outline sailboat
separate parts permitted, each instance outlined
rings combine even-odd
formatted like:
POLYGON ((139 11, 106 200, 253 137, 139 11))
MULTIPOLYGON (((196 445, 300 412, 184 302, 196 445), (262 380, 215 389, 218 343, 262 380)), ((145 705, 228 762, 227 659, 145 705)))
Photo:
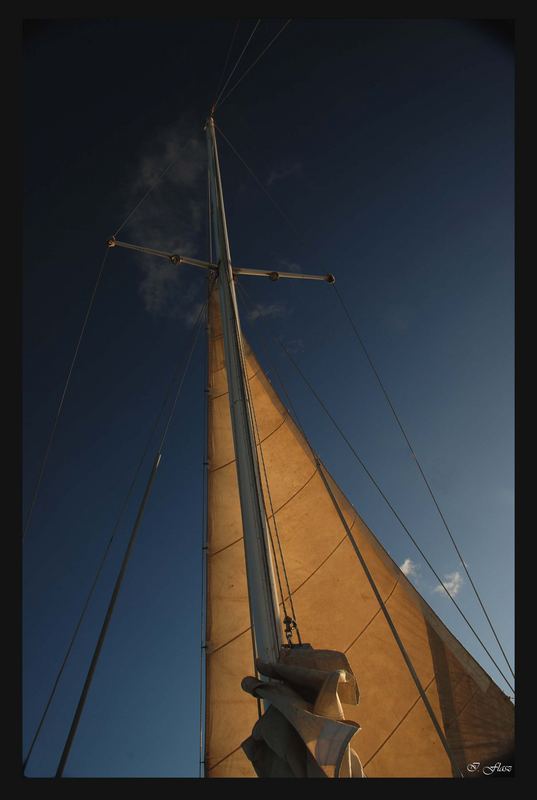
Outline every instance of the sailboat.
POLYGON ((334 275, 304 275, 232 266, 213 116, 207 120, 211 206, 215 246, 214 262, 203 261, 110 239, 107 246, 139 250, 209 270, 208 331, 209 363, 208 396, 208 481, 206 561, 206 686, 204 756, 205 777, 446 777, 463 775, 469 763, 493 763, 513 749, 514 705, 439 619, 372 533, 332 478, 268 378, 241 333, 235 286, 238 277, 245 274, 274 280, 300 278, 334 282, 334 275))
MULTIPOLYGON (((242 333, 235 286, 242 276, 267 280, 315 280, 332 284, 338 276, 297 274, 233 265, 213 112, 206 121, 211 215, 214 249, 209 262, 111 238, 106 244, 165 258, 180 268, 190 266, 207 271, 208 343, 207 526, 205 548, 205 720, 203 742, 204 778, 306 777, 341 778, 363 777, 426 778, 461 777, 468 774, 468 764, 495 764, 513 751, 514 704, 447 628, 392 559, 340 489, 313 448, 287 398, 280 397, 242 333)), ((91 680, 91 667, 69 736, 72 742, 91 680)), ((157 456, 135 527, 135 534, 161 458, 157 456)), ((61 775, 70 751, 66 745, 60 767, 61 775)))

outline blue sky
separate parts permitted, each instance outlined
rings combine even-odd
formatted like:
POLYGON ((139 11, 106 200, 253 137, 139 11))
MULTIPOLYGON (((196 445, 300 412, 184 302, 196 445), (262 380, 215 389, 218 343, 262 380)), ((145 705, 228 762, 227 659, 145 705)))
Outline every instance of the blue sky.
MULTIPOLYGON (((222 140, 220 146, 232 255, 235 265, 332 273, 398 411, 511 660, 513 647, 514 66, 511 47, 501 29, 458 20, 295 20, 220 109, 216 121, 292 222, 284 220, 222 140)), ((25 43, 24 408, 24 512, 25 516, 105 244, 147 189, 148 181, 175 156, 178 163, 122 231, 124 239, 207 257, 204 118, 216 90, 235 20, 146 20, 44 22, 29 28, 25 43)), ((204 293, 203 273, 117 250, 110 252, 71 383, 24 548, 23 748, 26 752, 170 378, 189 347, 193 316, 204 293)), ((72 776, 159 777, 197 776, 199 756, 199 631, 204 347, 200 341, 169 436, 167 446, 66 771, 72 776)), ((442 577, 463 571, 332 289, 326 284, 242 279, 259 311, 255 320, 243 309, 244 330, 268 371, 266 351, 283 376, 310 440, 366 522, 400 565, 408 558, 416 565, 413 580, 423 596, 502 688, 506 686, 462 621, 372 485, 270 337, 282 337, 442 577)), ((26 773, 31 776, 53 776, 150 465, 148 460, 26 773)), ((464 576, 456 598, 501 666, 501 657, 464 576)), ((281 20, 263 20, 242 63, 247 67, 282 25, 281 20)), ((244 44, 255 21, 242 20, 235 45, 244 44)))

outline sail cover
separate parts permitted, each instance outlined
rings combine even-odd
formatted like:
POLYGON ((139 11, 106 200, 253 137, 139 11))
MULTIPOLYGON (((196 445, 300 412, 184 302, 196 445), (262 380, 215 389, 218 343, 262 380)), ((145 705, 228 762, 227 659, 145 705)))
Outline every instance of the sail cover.
MULTIPOLYGON (((246 368, 258 427, 258 448, 262 448, 274 516, 268 499, 267 482, 261 469, 269 523, 273 528, 275 516, 302 640, 316 647, 344 652, 360 689, 360 705, 344 709, 361 727, 353 743, 367 777, 452 777, 452 766, 353 549, 318 469, 322 469, 355 538, 423 686, 462 773, 471 762, 493 763, 513 749, 514 705, 432 611, 359 516, 323 466, 318 467, 308 445, 246 343, 246 368)), ((205 777, 256 777, 256 773, 241 747, 258 720, 258 701, 240 687, 244 676, 255 675, 240 509, 217 292, 213 290, 209 310, 208 494, 205 777)), ((279 552, 273 554, 281 570, 279 552)))

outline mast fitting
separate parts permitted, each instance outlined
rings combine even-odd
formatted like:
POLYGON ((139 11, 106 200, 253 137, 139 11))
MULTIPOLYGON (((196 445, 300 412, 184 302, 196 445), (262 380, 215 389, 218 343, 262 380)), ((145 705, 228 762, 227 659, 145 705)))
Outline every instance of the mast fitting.
POLYGON ((289 616, 285 616, 283 621, 285 626, 285 634, 287 641, 287 647, 293 647, 292 639, 294 630, 297 630, 297 624, 295 620, 289 616))

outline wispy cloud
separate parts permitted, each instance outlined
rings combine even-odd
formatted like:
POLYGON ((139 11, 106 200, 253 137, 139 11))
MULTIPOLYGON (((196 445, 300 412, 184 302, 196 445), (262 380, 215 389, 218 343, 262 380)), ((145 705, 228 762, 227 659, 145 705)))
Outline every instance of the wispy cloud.
POLYGON ((173 163, 172 167, 167 171, 163 179, 177 186, 195 187, 206 162, 206 155, 202 138, 188 119, 184 117, 173 124, 158 131, 147 147, 147 151, 140 156, 138 168, 132 186, 133 193, 145 190, 151 186, 168 164, 173 163))
POLYGON ((260 318, 271 318, 284 316, 287 312, 287 306, 283 303, 266 304, 258 303, 248 312, 248 319, 254 321, 260 318))
POLYGON ((458 594, 463 584, 463 579, 459 570, 445 575, 442 583, 437 585, 433 590, 436 593, 446 593, 446 589, 450 595, 455 596, 458 594))
MULTIPOLYGON (((194 124, 184 116, 174 124, 157 132, 140 155, 128 192, 126 207, 128 214, 167 166, 173 164, 158 181, 151 193, 128 222, 120 235, 127 241, 183 255, 195 255, 199 253, 204 222, 206 155, 202 137, 194 124)), ((140 265, 141 275, 138 289, 145 308, 151 315, 181 318, 188 325, 194 312, 186 269, 157 258, 140 254, 134 257, 140 265)))
POLYGON ((301 163, 295 162, 289 166, 278 169, 272 170, 268 177, 266 181, 266 185, 269 186, 278 181, 283 180, 292 175, 298 172, 302 169, 301 163))
POLYGON ((401 571, 408 577, 417 577, 417 573, 418 565, 409 558, 406 558, 400 566, 401 571))

